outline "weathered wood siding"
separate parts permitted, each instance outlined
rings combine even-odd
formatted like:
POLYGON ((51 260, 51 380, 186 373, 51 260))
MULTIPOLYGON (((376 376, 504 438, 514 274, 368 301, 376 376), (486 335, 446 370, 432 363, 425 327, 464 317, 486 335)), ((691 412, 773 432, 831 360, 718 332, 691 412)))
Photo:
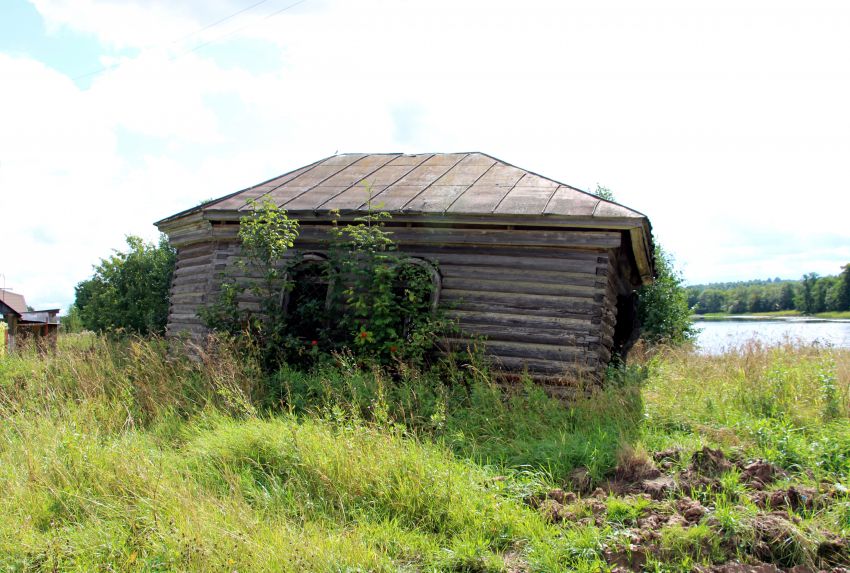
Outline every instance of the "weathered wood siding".
POLYGON ((167 336, 187 335, 195 341, 200 341, 207 331, 198 315, 199 309, 207 302, 213 283, 213 255, 215 246, 212 241, 206 241, 177 247, 177 258, 170 293, 170 307, 167 328, 167 336))
MULTIPOLYGON (((441 279, 440 307, 457 320, 465 336, 485 338, 484 346, 497 364, 509 371, 527 370, 538 376, 568 380, 579 376, 598 377, 610 359, 616 318, 617 294, 627 288, 618 259, 621 241, 621 232, 556 230, 548 229, 450 228, 399 226, 389 228, 403 253, 429 261, 438 269, 441 279)), ((206 235, 196 230, 191 240, 200 241, 178 248, 178 260, 172 288, 172 302, 168 331, 171 336, 183 331, 198 339, 206 331, 197 315, 198 309, 213 299, 226 271, 238 278, 235 263, 239 255, 238 224, 217 222, 208 227, 206 235)), ((327 251, 328 225, 303 224, 295 251, 322 252, 327 251)), ((248 308, 256 307, 256 301, 247 295, 241 303, 248 308)), ((461 346, 469 342, 465 337, 450 341, 461 346)))

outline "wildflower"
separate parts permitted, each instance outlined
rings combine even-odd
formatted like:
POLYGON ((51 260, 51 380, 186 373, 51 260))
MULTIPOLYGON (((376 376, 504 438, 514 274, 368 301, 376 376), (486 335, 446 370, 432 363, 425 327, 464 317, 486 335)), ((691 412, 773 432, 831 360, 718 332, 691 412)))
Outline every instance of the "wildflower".
POLYGON ((366 332, 365 330, 360 332, 360 336, 362 339, 366 339, 368 335, 367 330, 366 332))
POLYGON ((393 345, 392 347, 391 345, 389 349, 391 353, 395 353, 397 351, 397 347, 393 345))
POLYGON ((311 346, 316 346, 318 345, 318 341, 316 340, 312 340, 311 342, 311 346))

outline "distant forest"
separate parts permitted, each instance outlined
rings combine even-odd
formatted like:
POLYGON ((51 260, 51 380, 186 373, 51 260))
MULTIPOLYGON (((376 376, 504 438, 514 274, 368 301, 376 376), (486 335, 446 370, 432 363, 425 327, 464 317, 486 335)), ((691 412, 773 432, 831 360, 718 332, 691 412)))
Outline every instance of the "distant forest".
POLYGON ((791 280, 773 279, 699 285, 687 286, 688 304, 695 314, 718 313, 752 313, 796 310, 804 314, 850 311, 850 264, 846 264, 839 275, 822 277, 814 273, 804 274, 801 280, 791 280))

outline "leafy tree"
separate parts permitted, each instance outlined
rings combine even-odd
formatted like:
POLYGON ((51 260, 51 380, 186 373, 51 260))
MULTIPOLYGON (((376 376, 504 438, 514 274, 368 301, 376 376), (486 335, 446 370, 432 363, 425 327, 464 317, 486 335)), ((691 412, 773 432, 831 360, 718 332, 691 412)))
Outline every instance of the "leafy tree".
POLYGON ((778 310, 791 310, 795 308, 794 303, 794 287, 789 281, 781 285, 778 301, 778 310))
POLYGON ((161 234, 159 244, 147 243, 138 236, 128 236, 126 240, 128 248, 126 252, 117 251, 94 267, 95 273, 91 278, 79 283, 75 289, 75 306, 78 310, 80 319, 85 328, 98 331, 125 331, 143 334, 164 332, 167 321, 169 304, 169 290, 175 262, 175 250, 168 244, 167 237, 161 234))
POLYGON ((61 317, 60 329, 65 333, 76 333, 81 332, 84 328, 78 307, 74 304, 70 304, 68 311, 64 316, 61 317))
POLYGON ((797 295, 795 298, 795 305, 798 310, 805 314, 813 314, 817 311, 815 287, 819 277, 817 273, 809 273, 803 275, 797 295))
POLYGON ((831 294, 833 286, 838 280, 834 277, 829 276, 825 277, 821 277, 817 282, 814 289, 814 304, 815 302, 814 312, 817 313, 824 312, 828 310, 837 310, 831 306, 833 306, 835 301, 831 300, 831 294))
POLYGON ((842 311, 846 311, 850 310, 850 262, 842 267, 842 271, 832 288, 832 299, 835 308, 830 310, 842 311))
POLYGON ((663 250, 660 246, 656 245, 655 253, 656 279, 653 284, 642 286, 638 291, 638 315, 642 328, 642 336, 651 343, 659 343, 680 344, 692 338, 696 334, 690 317, 691 311, 687 303, 687 295, 681 274, 674 267, 672 257, 663 250))
POLYGON ((722 291, 715 289, 707 289, 698 294, 695 311, 702 314, 705 313, 714 313, 723 312, 727 303, 725 295, 722 291))

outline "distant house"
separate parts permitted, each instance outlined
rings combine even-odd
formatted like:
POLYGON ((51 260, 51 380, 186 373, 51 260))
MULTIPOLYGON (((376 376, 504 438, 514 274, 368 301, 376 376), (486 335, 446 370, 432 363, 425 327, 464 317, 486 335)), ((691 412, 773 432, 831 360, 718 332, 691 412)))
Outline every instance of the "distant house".
POLYGON ((4 345, 8 353, 14 352, 19 339, 34 338, 40 343, 55 346, 59 323, 58 313, 60 309, 54 309, 35 311, 29 311, 23 295, 6 289, 0 289, 0 313, 7 325, 4 336, 4 345))
POLYGON ((260 184, 182 212, 155 223, 177 249, 177 265, 172 284, 168 334, 185 333, 199 340, 207 333, 197 310, 215 296, 221 272, 230 268, 240 249, 237 236, 240 218, 251 210, 250 200, 271 200, 301 222, 301 234, 294 251, 320 258, 326 253, 328 232, 333 217, 347 223, 368 210, 369 196, 373 205, 392 214, 388 227, 402 252, 433 268, 441 305, 458 320, 464 333, 486 337, 486 350, 506 371, 527 371, 558 382, 586 372, 599 377, 614 352, 626 352, 636 333, 634 289, 653 280, 654 272, 650 224, 644 214, 480 153, 434 153, 413 155, 393 154, 337 154, 260 184))

